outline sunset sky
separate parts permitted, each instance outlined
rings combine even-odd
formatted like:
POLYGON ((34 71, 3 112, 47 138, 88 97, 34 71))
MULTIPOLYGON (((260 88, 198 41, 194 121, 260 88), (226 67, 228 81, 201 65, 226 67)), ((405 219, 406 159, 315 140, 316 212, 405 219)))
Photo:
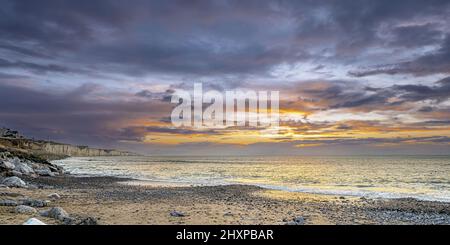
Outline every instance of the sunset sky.
POLYGON ((0 0, 0 125, 21 131, 26 136, 94 147, 115 148, 147 154, 170 155, 255 154, 448 154, 450 150, 450 1, 383 0, 295 1, 86 1, 41 0, 36 1, 0 0), (266 134, 263 128, 239 127, 216 129, 174 128, 170 121, 170 113, 175 105, 170 103, 171 94, 180 89, 191 90, 195 82, 202 82, 205 90, 214 89, 220 91, 237 89, 272 90, 280 91, 280 129, 277 135, 266 134))

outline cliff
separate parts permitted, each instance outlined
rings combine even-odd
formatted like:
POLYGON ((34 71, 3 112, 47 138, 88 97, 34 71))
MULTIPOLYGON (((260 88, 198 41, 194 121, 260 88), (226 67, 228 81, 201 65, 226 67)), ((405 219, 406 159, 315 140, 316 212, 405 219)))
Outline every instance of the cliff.
MULTIPOLYGON (((14 137, 14 135, 18 135, 16 131, 7 131, 16 133, 17 134, 11 134, 11 133, 0 135, 0 148, 10 149, 15 151, 19 151, 36 155, 43 158, 52 160, 71 156, 77 156, 81 157, 90 156, 131 156, 136 154, 129 152, 115 150, 109 149, 101 149, 91 148, 87 146, 79 146, 59 143, 48 141, 36 140, 28 139, 22 136, 18 137, 14 137)), ((6 132, 5 128, 3 131, 6 132)))
POLYGON ((77 146, 47 141, 28 139, 24 137, 17 132, 4 128, 0 128, 0 185, 4 187, 11 187, 26 188, 34 186, 20 178, 37 178, 41 176, 60 176, 65 174, 63 168, 49 162, 50 160, 59 159, 71 156, 125 156, 136 155, 132 153, 114 150, 100 149, 90 148, 86 146, 77 146))
POLYGON ((120 151, 111 149, 102 149, 90 148, 86 146, 77 146, 48 142, 42 143, 42 151, 47 152, 52 154, 72 156, 125 156, 136 155, 129 152, 120 151))

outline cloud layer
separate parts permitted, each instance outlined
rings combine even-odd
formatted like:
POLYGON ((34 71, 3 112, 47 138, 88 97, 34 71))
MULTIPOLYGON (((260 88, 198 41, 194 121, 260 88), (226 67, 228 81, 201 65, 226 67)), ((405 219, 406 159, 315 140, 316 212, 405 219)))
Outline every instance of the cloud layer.
POLYGON ((0 0, 0 125, 16 128, 31 136, 79 144, 124 148, 152 153, 173 152, 195 152, 195 148, 205 149, 204 143, 213 149, 220 149, 213 145, 246 146, 254 152, 265 151, 266 144, 283 148, 287 143, 292 153, 303 147, 332 147, 358 144, 371 145, 378 153, 380 145, 396 145, 407 147, 429 144, 433 152, 448 148, 450 109, 450 3, 444 0, 374 1, 191 1, 94 1, 44 0, 40 1, 0 0), (174 105, 169 103, 171 94, 177 89, 192 89, 193 82, 203 82, 206 89, 236 89, 279 90, 282 96, 280 106, 282 112, 281 135, 267 139, 259 129, 243 128, 203 131, 188 128, 176 129, 167 120, 174 105))

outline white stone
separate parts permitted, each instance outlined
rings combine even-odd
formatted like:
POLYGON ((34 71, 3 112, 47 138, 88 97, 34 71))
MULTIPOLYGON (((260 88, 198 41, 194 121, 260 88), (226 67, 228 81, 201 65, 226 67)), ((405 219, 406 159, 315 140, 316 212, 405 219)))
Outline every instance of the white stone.
POLYGON ((32 218, 28 219, 25 223, 22 224, 25 225, 46 225, 46 224, 38 219, 34 218, 32 218))
POLYGON ((59 194, 55 193, 52 193, 50 194, 46 197, 53 199, 60 199, 61 198, 59 194))

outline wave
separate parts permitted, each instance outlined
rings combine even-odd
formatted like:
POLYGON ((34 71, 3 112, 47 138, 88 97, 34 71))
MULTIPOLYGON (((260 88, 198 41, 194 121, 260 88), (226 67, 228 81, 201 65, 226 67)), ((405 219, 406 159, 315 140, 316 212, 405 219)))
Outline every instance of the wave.
POLYGON ((94 176, 108 176, 133 179, 140 181, 149 181, 203 186, 235 184, 253 185, 269 189, 317 194, 374 198, 414 198, 420 200, 446 202, 450 202, 450 183, 448 179, 450 172, 448 165, 449 158, 438 159, 432 158, 410 158, 400 161, 388 157, 368 159, 364 158, 352 158, 352 160, 337 158, 309 158, 249 159, 245 158, 241 159, 235 157, 227 158, 190 159, 170 158, 136 157, 112 157, 100 158, 70 158, 53 162, 69 170, 73 175, 94 176))

